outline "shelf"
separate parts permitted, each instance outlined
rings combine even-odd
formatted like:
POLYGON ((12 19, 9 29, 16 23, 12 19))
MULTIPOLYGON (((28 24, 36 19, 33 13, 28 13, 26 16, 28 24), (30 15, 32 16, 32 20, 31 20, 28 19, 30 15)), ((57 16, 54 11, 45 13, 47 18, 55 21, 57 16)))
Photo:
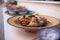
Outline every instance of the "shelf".
POLYGON ((60 2, 58 1, 19 1, 17 2, 22 2, 33 3, 41 3, 52 4, 60 4, 60 2))

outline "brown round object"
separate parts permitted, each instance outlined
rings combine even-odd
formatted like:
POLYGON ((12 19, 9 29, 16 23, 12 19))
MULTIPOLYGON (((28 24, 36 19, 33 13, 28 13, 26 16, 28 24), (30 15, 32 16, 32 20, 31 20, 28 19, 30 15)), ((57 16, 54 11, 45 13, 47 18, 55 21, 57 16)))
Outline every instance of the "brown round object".
POLYGON ((37 32, 35 31, 41 28, 52 27, 57 27, 55 26, 59 25, 60 21, 57 19, 53 17, 49 16, 42 15, 39 17, 44 17, 44 18, 48 20, 46 21, 49 21, 47 25, 43 27, 42 26, 40 27, 36 26, 38 27, 29 27, 20 25, 16 23, 15 24, 15 20, 19 18, 20 17, 22 16, 15 16, 8 19, 7 22, 11 25, 15 27, 21 28, 28 32, 37 32), (52 22, 53 22, 53 23, 52 24, 52 22))
POLYGON ((27 21, 23 20, 18 23, 24 26, 28 25, 30 23, 27 21))
POLYGON ((18 18, 18 22, 19 24, 24 26, 28 25, 30 21, 29 18, 25 18, 25 15, 23 15, 23 16, 18 18))

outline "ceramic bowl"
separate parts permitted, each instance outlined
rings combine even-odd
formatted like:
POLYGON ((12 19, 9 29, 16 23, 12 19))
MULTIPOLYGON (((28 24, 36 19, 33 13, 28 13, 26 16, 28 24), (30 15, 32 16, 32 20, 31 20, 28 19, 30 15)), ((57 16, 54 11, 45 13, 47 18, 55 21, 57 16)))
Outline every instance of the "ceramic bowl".
POLYGON ((44 15, 40 15, 40 17, 45 17, 43 18, 48 19, 46 20, 50 22, 45 26, 43 27, 30 27, 19 25, 16 23, 15 24, 16 19, 17 19, 21 16, 15 16, 8 19, 7 22, 11 25, 15 27, 21 28, 25 30, 26 32, 30 32, 34 33, 37 32, 38 29, 49 27, 53 27, 57 26, 60 22, 58 19, 53 17, 44 15))

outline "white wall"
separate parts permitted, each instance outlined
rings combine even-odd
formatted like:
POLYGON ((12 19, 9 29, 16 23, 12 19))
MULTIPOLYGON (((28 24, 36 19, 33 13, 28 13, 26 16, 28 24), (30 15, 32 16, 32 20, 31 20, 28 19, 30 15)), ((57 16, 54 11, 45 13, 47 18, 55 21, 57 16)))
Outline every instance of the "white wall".
POLYGON ((21 2, 17 3, 22 6, 26 6, 27 8, 36 12, 40 14, 52 16, 60 19, 60 4, 51 4, 39 3, 19 3, 21 2))

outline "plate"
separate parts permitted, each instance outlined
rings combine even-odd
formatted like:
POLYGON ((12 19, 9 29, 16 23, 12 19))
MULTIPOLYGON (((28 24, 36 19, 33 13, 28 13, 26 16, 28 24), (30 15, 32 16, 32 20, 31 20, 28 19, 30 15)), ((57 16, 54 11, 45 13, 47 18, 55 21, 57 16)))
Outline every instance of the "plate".
POLYGON ((34 14, 35 12, 31 10, 28 10, 24 12, 20 11, 22 12, 18 11, 5 11, 5 13, 11 16, 18 16, 26 14, 34 14))
POLYGON ((46 20, 50 22, 44 27, 28 27, 20 25, 19 25, 16 23, 14 22, 21 16, 15 16, 8 19, 7 21, 10 25, 20 28, 25 28, 34 29, 38 29, 48 27, 53 27, 59 24, 60 22, 58 19, 53 17, 44 15, 40 15, 40 17, 45 17, 43 18, 48 19, 46 20))

